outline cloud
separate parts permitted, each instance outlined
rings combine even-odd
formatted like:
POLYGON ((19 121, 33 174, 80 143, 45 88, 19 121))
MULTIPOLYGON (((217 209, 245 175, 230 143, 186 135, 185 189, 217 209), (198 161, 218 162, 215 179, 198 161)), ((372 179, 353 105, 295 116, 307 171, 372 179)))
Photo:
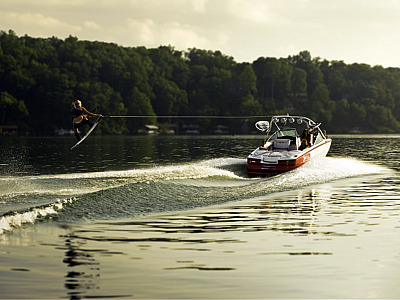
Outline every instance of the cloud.
POLYGON ((93 30, 101 29, 103 27, 94 22, 90 21, 85 21, 84 23, 84 27, 88 29, 93 30))
POLYGON ((3 27, 3 24, 18 24, 18 31, 25 31, 22 33, 28 33, 33 35, 46 36, 51 36, 55 33, 63 33, 63 35, 67 34, 70 32, 82 32, 82 27, 66 23, 52 17, 47 17, 42 14, 38 13, 19 13, 7 11, 0 11, 0 26, 3 27))
POLYGON ((176 22, 171 22, 168 27, 160 30, 161 37, 158 39, 164 44, 170 44, 175 46, 181 49, 192 48, 192 47, 207 48, 212 47, 213 43, 209 39, 202 35, 194 28, 190 26, 176 22))
POLYGON ((150 19, 140 20, 128 19, 127 22, 128 28, 131 33, 131 36, 133 36, 133 39, 140 44, 147 45, 154 45, 157 39, 156 32, 158 31, 156 23, 152 20, 150 19))
MULTIPOLYGON (((273 28, 284 26, 289 23, 286 18, 274 13, 268 1, 260 0, 249 1, 235 0, 228 1, 224 0, 169 0, 167 5, 160 5, 160 1, 151 0, 145 1, 131 0, 125 11, 124 15, 130 14, 127 21, 129 32, 125 38, 125 42, 132 44, 151 46, 170 44, 179 49, 185 49, 194 47, 215 50, 220 50, 230 55, 235 41, 243 36, 247 39, 260 30, 264 30, 264 33, 273 28), (271 27, 266 30, 265 26, 271 27)), ((123 39, 119 32, 119 42, 123 39)))
POLYGON ((174 21, 162 23, 163 24, 157 23, 152 19, 140 20, 142 21, 130 19, 127 21, 130 34, 132 40, 139 45, 148 45, 152 47, 156 47, 162 45, 171 45, 179 49, 184 49, 196 47, 202 48, 206 47, 207 48, 212 46, 213 42, 200 34, 194 27, 174 21))
POLYGON ((251 23, 252 25, 263 24, 267 24, 271 26, 280 26, 284 25, 288 23, 288 21, 284 15, 278 13, 274 6, 271 2, 263 0, 244 1, 240 0, 232 0, 228 2, 225 2, 226 8, 224 9, 225 13, 225 17, 228 19, 240 20, 251 23))

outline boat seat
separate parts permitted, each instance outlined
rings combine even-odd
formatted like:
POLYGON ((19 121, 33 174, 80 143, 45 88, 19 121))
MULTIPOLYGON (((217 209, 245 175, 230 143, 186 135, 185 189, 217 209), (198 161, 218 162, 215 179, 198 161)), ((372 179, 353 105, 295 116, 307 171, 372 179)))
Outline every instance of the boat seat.
POLYGON ((294 144, 294 141, 291 142, 288 148, 289 152, 291 150, 298 150, 299 146, 300 148, 301 143, 300 138, 296 138, 296 142, 294 144))
POLYGON ((276 139, 274 142, 274 149, 288 149, 289 146, 291 141, 290 139, 276 139))

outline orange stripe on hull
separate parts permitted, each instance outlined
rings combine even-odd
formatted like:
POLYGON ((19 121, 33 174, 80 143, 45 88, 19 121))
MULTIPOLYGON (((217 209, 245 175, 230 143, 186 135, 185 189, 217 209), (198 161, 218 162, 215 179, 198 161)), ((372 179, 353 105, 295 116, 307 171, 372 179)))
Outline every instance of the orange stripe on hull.
POLYGON ((296 159, 286 160, 282 160, 275 164, 261 163, 261 160, 248 159, 247 168, 247 173, 251 175, 265 175, 270 176, 279 174, 293 170, 303 165, 309 161, 311 157, 310 153, 306 153, 296 159))

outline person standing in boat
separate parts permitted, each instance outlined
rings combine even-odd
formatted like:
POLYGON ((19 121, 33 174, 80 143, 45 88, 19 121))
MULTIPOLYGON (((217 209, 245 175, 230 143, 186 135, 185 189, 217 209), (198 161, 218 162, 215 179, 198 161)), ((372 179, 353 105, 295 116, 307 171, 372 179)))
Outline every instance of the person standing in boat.
POLYGON ((83 107, 81 102, 80 100, 76 100, 76 101, 72 103, 71 113, 72 117, 73 129, 75 136, 79 142, 80 138, 81 139, 79 132, 79 128, 86 124, 90 126, 90 127, 94 125, 94 123, 93 123, 88 120, 88 116, 93 116, 102 117, 102 115, 100 114, 95 114, 90 112, 83 107))
POLYGON ((309 143, 309 133, 307 129, 304 129, 302 134, 300 136, 301 144, 299 148, 299 150, 303 150, 308 147, 310 146, 309 143))

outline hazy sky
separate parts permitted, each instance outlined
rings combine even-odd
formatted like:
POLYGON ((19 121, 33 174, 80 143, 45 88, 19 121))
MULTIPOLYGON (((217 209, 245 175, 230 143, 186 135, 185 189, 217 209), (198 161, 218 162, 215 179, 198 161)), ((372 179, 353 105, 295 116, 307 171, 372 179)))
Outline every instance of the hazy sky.
POLYGON ((400 67, 400 0, 0 0, 0 30, 7 31, 12 28, 19 37, 26 34, 35 37, 49 37, 54 36, 63 39, 71 35, 83 40, 114 42, 123 46, 143 46, 150 48, 166 45, 173 45, 178 51, 193 48, 212 50, 218 50, 240 62, 251 62, 260 57, 284 57, 297 54, 304 49, 310 51, 312 56, 330 60, 342 60, 346 63, 358 62, 373 65, 400 67))

